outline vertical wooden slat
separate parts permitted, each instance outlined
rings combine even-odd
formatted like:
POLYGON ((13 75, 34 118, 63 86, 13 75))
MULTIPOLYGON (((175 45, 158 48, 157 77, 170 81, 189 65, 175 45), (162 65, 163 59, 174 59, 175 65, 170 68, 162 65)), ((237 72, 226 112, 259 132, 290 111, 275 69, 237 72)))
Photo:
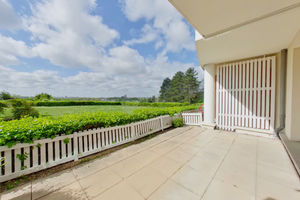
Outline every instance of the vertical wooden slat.
POLYGON ((253 67, 254 63, 252 60, 250 63, 250 78, 249 93, 250 94, 249 101, 250 99, 249 106, 249 127, 252 128, 253 128, 253 111, 252 113, 253 107, 253 69, 254 71, 253 67))
POLYGON ((41 165, 45 165, 46 163, 46 147, 45 143, 41 143, 43 144, 40 144, 40 155, 41 159, 40 157, 41 161, 41 165))
POLYGON ((15 172, 17 172, 21 170, 21 160, 20 160, 18 155, 21 155, 21 150, 22 149, 18 148, 14 150, 14 154, 15 158, 14 157, 15 163, 15 172))
POLYGON ((53 152, 53 142, 49 142, 48 145, 48 163, 52 163, 54 161, 53 152))
POLYGON ((59 141, 55 141, 55 148, 54 146, 55 150, 55 162, 57 162, 60 158, 60 152, 59 145, 59 141))
POLYGON ((257 81, 257 68, 258 62, 257 58, 254 62, 254 89, 253 88, 254 93, 253 96, 254 94, 253 102, 254 100, 253 105, 253 128, 257 128, 257 119, 256 121, 257 117, 257 86, 258 88, 257 81))
POLYGON ((246 99, 245 104, 245 114, 244 112, 245 118, 245 126, 248 127, 249 127, 249 122, 248 124, 249 120, 249 92, 248 94, 249 88, 249 66, 250 62, 248 61, 244 64, 246 65, 245 68, 246 66, 245 75, 245 101, 246 99))
POLYGON ((8 164, 5 165, 5 175, 10 175, 12 172, 12 151, 10 150, 6 150, 5 153, 4 162, 8 164))
POLYGON ((258 91, 257 95, 258 93, 257 100, 257 128, 260 129, 261 127, 261 102, 262 104, 261 99, 261 73, 262 63, 262 59, 258 59, 258 69, 257 67, 258 73, 258 78, 257 76, 258 84, 258 91))
POLYGON ((32 167, 34 167, 38 166, 39 156, 38 151, 39 153, 39 148, 37 146, 33 146, 32 153, 32 167))
POLYGON ((276 73, 276 60, 274 55, 271 59, 272 65, 271 69, 272 71, 271 70, 272 75, 270 76, 272 76, 271 81, 271 128, 270 128, 272 132, 274 132, 275 126, 275 89, 276 73))
POLYGON ((269 57, 267 60, 267 66, 266 71, 267 75, 266 86, 266 104, 267 102, 266 109, 266 114, 265 112, 266 120, 266 129, 269 130, 270 128, 270 119, 269 121, 270 113, 270 97, 269 99, 270 95, 270 79, 271 61, 269 57))
POLYGON ((228 90, 227 88, 228 94, 228 105, 227 103, 228 107, 227 119, 228 121, 228 130, 231 130, 231 109, 232 103, 231 105, 232 101, 231 86, 232 79, 231 72, 232 72, 231 65, 232 64, 228 65, 228 76, 229 74, 228 79, 228 90))
POLYGON ((28 155, 27 156, 27 159, 24 160, 24 168, 26 169, 30 168, 30 147, 24 147, 24 154, 28 155))
POLYGON ((261 122, 261 129, 265 129, 265 109, 266 105, 264 104, 266 104, 265 99, 265 90, 266 90, 265 86, 266 78, 265 79, 266 75, 266 59, 263 59, 262 72, 262 90, 261 95, 262 93, 261 102, 262 104, 261 109, 262 107, 261 114, 262 117, 261 122))
POLYGON ((216 88, 216 124, 219 125, 219 116, 220 118, 219 111, 220 101, 219 96, 220 90, 219 85, 220 87, 219 81, 220 83, 219 76, 220 72, 219 71, 220 67, 218 64, 217 69, 217 76, 216 85, 217 83, 216 88))

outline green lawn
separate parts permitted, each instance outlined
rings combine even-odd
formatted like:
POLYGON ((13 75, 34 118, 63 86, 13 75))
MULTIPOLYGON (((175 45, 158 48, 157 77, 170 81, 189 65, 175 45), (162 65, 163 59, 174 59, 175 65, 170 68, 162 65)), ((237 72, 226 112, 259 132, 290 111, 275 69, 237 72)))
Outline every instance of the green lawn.
MULTIPOLYGON (((138 106, 121 106, 115 105, 117 106, 102 105, 98 105, 100 106, 68 106, 48 107, 35 107, 33 108, 37 109, 41 116, 54 116, 66 114, 82 113, 87 112, 95 112, 99 111, 108 112, 113 112, 122 111, 127 113, 131 113, 134 110, 138 108, 144 108, 146 107, 138 106)), ((11 115, 11 110, 9 107, 7 110, 6 108, 4 113, 0 115, 0 117, 11 115)))

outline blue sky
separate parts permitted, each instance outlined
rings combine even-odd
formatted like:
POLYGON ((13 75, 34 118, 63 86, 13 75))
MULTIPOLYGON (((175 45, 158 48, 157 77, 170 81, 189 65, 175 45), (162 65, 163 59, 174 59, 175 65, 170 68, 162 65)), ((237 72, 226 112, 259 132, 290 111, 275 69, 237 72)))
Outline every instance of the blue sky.
POLYGON ((19 95, 30 96, 43 92, 47 92, 55 96, 74 96, 97 97, 120 96, 126 94, 130 96, 148 96, 157 95, 162 81, 166 77, 170 77, 180 70, 184 71, 189 67, 195 67, 200 70, 195 49, 194 36, 194 30, 187 22, 167 0, 44 0, 40 1, 32 0, 0 0, 0 89, 19 95))

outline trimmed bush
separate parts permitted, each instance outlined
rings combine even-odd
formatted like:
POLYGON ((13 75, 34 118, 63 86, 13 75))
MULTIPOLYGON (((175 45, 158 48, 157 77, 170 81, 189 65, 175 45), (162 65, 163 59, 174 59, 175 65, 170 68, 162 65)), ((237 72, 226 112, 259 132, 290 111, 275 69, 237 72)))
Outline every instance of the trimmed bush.
POLYGON ((170 115, 172 116, 177 113, 187 110, 192 110, 198 107, 198 105, 191 105, 189 106, 163 108, 148 108, 138 109, 130 114, 122 112, 104 113, 106 112, 98 112, 79 114, 72 114, 61 116, 36 118, 28 117, 17 120, 7 121, 9 122, 0 121, 0 146, 6 145, 11 146, 15 145, 17 142, 26 143, 30 143, 34 140, 45 138, 52 138, 62 134, 71 134, 74 132, 81 131, 93 128, 97 128, 115 126, 128 124, 130 123, 148 119, 163 115, 170 115))
POLYGON ((172 123, 173 127, 182 127, 183 125, 183 119, 181 118, 176 118, 178 119, 174 119, 172 123))
POLYGON ((122 102, 122 105, 129 106, 143 106, 160 107, 171 107, 182 106, 186 106, 190 104, 188 103, 184 103, 168 102, 156 102, 152 103, 146 102, 122 102))
POLYGON ((35 104, 33 105, 38 106, 48 106, 46 107, 55 106, 76 106, 93 105, 121 105, 121 103, 119 102, 100 101, 38 101, 33 103, 35 104))

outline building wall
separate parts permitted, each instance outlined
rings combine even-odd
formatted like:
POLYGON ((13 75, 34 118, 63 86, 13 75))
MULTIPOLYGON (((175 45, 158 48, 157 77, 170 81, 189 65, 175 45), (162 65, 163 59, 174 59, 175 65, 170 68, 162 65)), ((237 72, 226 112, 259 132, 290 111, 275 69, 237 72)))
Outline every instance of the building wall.
POLYGON ((286 134, 290 140, 300 141, 300 125, 299 121, 300 117, 300 29, 299 31, 290 45, 288 49, 288 53, 287 76, 287 81, 286 102, 286 134))

